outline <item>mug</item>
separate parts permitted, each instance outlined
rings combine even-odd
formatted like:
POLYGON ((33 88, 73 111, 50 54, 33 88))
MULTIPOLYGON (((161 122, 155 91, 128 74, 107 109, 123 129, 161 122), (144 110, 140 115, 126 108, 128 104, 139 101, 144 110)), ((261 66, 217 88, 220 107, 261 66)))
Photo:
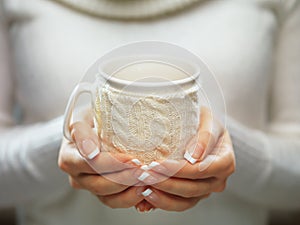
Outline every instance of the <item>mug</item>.
POLYGON ((73 111, 79 96, 83 93, 89 93, 91 97, 91 106, 93 110, 95 127, 101 143, 101 151, 108 151, 114 153, 123 153, 130 154, 145 164, 168 158, 176 160, 183 158, 186 145, 193 138, 197 132, 199 121, 200 107, 199 88, 200 67, 197 63, 198 58, 183 48, 169 43, 153 41, 145 41, 133 43, 117 48, 106 54, 97 61, 98 70, 92 83, 79 83, 72 93, 66 109, 64 125, 64 136, 72 142, 69 128, 73 111))

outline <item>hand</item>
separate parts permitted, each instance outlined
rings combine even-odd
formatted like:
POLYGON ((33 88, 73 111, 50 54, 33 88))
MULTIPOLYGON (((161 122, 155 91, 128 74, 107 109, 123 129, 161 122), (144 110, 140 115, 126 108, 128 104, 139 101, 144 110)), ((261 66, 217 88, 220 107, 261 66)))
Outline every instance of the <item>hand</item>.
POLYGON ((207 197, 213 192, 222 192, 225 188, 227 178, 235 171, 235 159, 232 145, 230 137, 227 131, 218 123, 215 122, 210 112, 207 108, 202 108, 201 113, 201 119, 199 128, 197 141, 192 140, 187 149, 188 154, 184 155, 190 163, 188 163, 184 160, 175 161, 169 160, 164 161, 147 171, 149 175, 143 182, 147 185, 151 185, 145 199, 148 203, 148 209, 150 204, 155 208, 159 208, 170 211, 183 211, 192 207, 198 203, 202 199, 207 197), (154 181, 162 181, 157 183, 154 181), (167 179, 171 175, 173 176, 167 179))
POLYGON ((69 179, 71 186, 75 188, 88 190, 98 197, 98 199, 106 205, 112 208, 127 208, 136 205, 143 200, 143 195, 137 195, 138 192, 142 192, 144 187, 134 186, 138 184, 139 180, 131 175, 141 173, 135 164, 131 161, 132 157, 125 154, 114 154, 99 151, 100 147, 98 136, 94 132, 92 128, 92 124, 89 117, 85 122, 77 122, 71 126, 72 135, 74 142, 70 142, 64 139, 59 153, 58 163, 60 168, 69 174, 69 179))

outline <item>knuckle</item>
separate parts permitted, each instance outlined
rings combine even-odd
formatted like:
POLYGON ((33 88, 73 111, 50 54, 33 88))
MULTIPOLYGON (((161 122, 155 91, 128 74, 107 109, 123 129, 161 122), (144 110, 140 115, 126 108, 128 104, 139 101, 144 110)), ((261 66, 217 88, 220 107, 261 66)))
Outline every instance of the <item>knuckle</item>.
POLYGON ((57 160, 58 166, 59 168, 64 171, 68 173, 73 171, 74 168, 77 168, 76 162, 76 158, 78 157, 74 157, 73 151, 74 150, 69 147, 65 146, 60 151, 58 157, 58 162, 57 160))
POLYGON ((219 171, 223 171, 223 172, 227 173, 231 166, 231 164, 226 160, 220 160, 219 163, 219 171))
POLYGON ((222 169, 224 171, 226 176, 229 176, 235 172, 235 161, 234 156, 233 158, 231 154, 227 155, 227 156, 222 164, 221 170, 222 169))
POLYGON ((231 164, 228 170, 228 175, 230 175, 234 173, 235 171, 235 165, 233 164, 231 164))
POLYGON ((77 169, 78 168, 82 168, 86 167, 87 163, 86 162, 83 158, 75 156, 73 159, 72 165, 75 165, 77 169))
POLYGON ((69 165, 68 161, 63 158, 65 157, 60 156, 58 159, 58 165, 60 169, 66 172, 70 171, 69 170, 69 165))
POLYGON ((215 192, 223 192, 225 190, 226 186, 226 181, 222 182, 215 190, 215 192))

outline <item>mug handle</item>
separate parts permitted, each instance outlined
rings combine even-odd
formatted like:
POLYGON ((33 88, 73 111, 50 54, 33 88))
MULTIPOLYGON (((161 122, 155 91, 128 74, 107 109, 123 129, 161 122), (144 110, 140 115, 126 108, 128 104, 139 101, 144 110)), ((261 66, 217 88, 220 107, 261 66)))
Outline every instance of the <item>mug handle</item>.
POLYGON ((73 111, 76 105, 78 99, 81 94, 86 93, 90 94, 91 96, 91 104, 93 108, 94 106, 94 95, 93 91, 92 84, 87 82, 83 82, 85 83, 81 83, 77 84, 72 93, 70 97, 65 111, 63 127, 63 134, 65 138, 71 142, 74 142, 71 135, 70 128, 73 111))

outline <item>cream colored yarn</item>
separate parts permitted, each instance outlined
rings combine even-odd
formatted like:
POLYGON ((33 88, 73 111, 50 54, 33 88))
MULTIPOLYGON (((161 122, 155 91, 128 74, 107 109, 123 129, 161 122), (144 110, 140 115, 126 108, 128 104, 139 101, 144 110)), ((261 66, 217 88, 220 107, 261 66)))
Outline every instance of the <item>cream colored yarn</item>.
POLYGON ((101 91, 101 101, 98 92, 95 107, 97 127, 101 139, 102 151, 114 152, 131 154, 142 162, 147 164, 153 161, 167 158, 172 159, 182 159, 185 147, 188 142, 197 132, 199 121, 199 115, 200 107, 198 95, 198 86, 193 86, 184 92, 162 96, 151 95, 143 97, 137 95, 123 90, 118 90, 113 88, 106 84, 101 91))

